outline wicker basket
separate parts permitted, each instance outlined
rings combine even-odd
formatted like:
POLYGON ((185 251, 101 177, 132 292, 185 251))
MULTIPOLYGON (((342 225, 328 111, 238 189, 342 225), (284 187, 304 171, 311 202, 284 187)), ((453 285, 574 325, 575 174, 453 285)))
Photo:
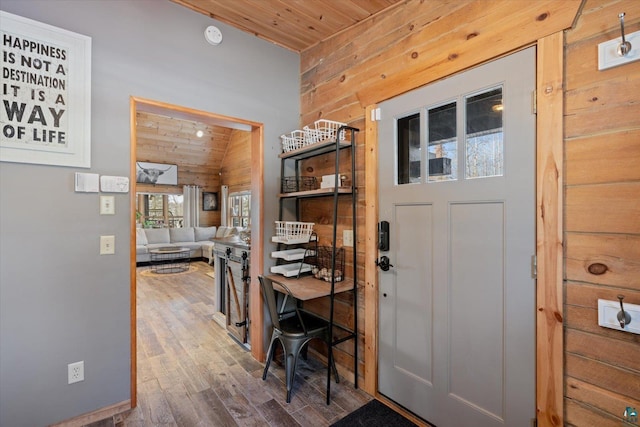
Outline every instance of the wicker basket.
POLYGON ((284 221, 275 221, 276 230, 276 234, 272 239, 273 242, 286 243, 288 244, 305 243, 309 242, 313 231, 313 227, 315 223, 284 221))
POLYGON ((301 148, 305 145, 305 132, 302 130, 294 130, 288 135, 281 135, 282 144, 283 152, 287 152, 295 150, 301 148))
MULTIPOLYGON (((331 281, 332 275, 332 247, 328 246, 318 246, 316 254, 316 266, 311 270, 313 275, 318 279, 327 281, 331 281)), ((344 268, 345 262, 345 253, 344 248, 336 248, 335 263, 335 280, 336 282, 344 280, 344 276, 345 272, 344 268)))
MULTIPOLYGON (((315 121, 314 125, 315 129, 314 135, 315 137, 315 142, 320 142, 328 140, 335 141, 337 136, 338 129, 342 126, 346 126, 346 124, 340 122, 322 119, 315 121)), ((345 133, 343 129, 339 137, 340 141, 345 141, 345 133)), ((305 135, 306 138, 306 132, 305 135)))
POLYGON ((286 193, 302 191, 309 191, 314 190, 318 188, 317 178, 310 176, 303 176, 298 178, 294 177, 286 177, 282 178, 281 189, 281 193, 286 193))

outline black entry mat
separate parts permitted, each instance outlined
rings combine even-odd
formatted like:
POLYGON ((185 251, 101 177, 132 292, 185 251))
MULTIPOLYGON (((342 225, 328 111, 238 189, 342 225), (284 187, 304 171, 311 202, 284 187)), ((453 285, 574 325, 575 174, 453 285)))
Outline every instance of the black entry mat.
POLYGON ((350 427, 355 426, 378 427, 417 427, 415 424, 401 415, 377 400, 372 400, 366 404, 330 426, 332 427, 350 427))

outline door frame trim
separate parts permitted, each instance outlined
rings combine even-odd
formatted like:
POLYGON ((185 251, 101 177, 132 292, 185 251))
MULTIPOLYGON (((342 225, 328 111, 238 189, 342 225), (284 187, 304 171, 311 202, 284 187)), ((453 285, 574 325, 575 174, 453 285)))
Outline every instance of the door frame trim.
MULTIPOLYGON (((225 122, 251 126, 251 171, 252 217, 251 238, 252 246, 259 249, 252 251, 250 263, 251 284, 249 288, 249 315, 251 319, 249 333, 251 340, 251 354, 255 359, 260 361, 264 360, 264 332, 261 326, 264 321, 264 316, 257 276, 263 270, 264 258, 263 248, 264 242, 263 236, 264 208, 264 180, 263 176, 264 160, 264 125, 261 123, 152 100, 130 96, 130 176, 136 177, 137 134, 136 129, 136 113, 139 105, 155 107, 174 111, 191 116, 217 120, 225 122)), ((137 289, 136 276, 136 224, 135 209, 136 183, 134 178, 130 185, 130 338, 130 396, 131 408, 137 407, 137 328, 136 293, 137 289)))
MULTIPOLYGON (((536 52, 536 80, 537 106, 536 129, 536 244, 537 260, 536 317, 536 409, 539 426, 558 426, 564 424, 563 407, 563 349, 563 221, 563 178, 564 33, 560 31, 538 40, 536 52)), ((378 131, 377 122, 371 120, 373 110, 377 107, 377 103, 365 107, 365 232, 364 307, 365 342, 364 361, 364 390, 373 395, 379 397, 377 380, 378 376, 378 275, 375 263, 377 251, 378 195, 378 131)), ((447 76, 435 76, 433 81, 447 76)), ((381 102, 387 99, 380 99, 375 102, 381 102)))

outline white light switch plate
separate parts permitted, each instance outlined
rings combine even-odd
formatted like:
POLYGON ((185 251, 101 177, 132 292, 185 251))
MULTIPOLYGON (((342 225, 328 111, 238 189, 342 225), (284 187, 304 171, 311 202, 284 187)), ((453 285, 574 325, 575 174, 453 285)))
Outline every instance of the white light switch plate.
POLYGON ((103 215, 114 215, 115 213, 115 201, 114 196, 100 196, 100 214, 103 215))
POLYGON ((631 317, 631 322, 624 327, 624 329, 620 327, 620 323, 617 318, 617 314, 621 311, 619 301, 615 301, 600 299, 598 299, 598 323, 600 326, 631 333, 640 334, 640 305, 634 304, 623 303, 625 312, 628 312, 631 317))
POLYGON ((343 245, 346 247, 353 247, 354 242, 353 241, 354 237, 353 236, 353 230, 343 230, 343 245))
POLYGON ((624 56, 619 56, 617 53, 617 49, 621 42, 621 37, 598 44, 598 69, 603 70, 635 61, 640 60, 640 30, 633 33, 625 35, 625 40, 631 43, 631 50, 624 56))
POLYGON ((113 254, 115 254, 115 236, 110 235, 112 236, 100 236, 100 255, 113 254))

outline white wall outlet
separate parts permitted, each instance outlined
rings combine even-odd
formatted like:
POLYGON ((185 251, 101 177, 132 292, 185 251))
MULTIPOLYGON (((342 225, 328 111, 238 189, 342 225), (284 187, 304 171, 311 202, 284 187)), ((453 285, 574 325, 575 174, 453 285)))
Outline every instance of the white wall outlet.
POLYGON ((79 361, 72 363, 68 364, 68 384, 76 383, 77 382, 84 381, 84 361, 79 361))
POLYGON ((353 230, 343 230, 343 245, 346 247, 353 247, 354 242, 353 237, 353 230))
POLYGON ((100 196, 100 214, 103 215, 114 215, 115 213, 115 200, 114 196, 100 196))
POLYGON ((115 236, 111 235, 112 236, 100 236, 100 255, 113 254, 115 254, 115 236))

